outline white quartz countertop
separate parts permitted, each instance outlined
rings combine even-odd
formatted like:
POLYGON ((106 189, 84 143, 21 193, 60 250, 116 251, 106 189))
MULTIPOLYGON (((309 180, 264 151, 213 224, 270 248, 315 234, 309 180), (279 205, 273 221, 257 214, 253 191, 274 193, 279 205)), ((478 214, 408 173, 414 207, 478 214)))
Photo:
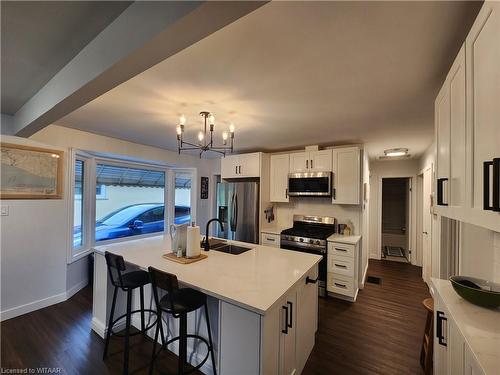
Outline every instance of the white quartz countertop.
POLYGON ((329 237, 328 238, 327 240, 331 242, 336 242, 355 245, 356 244, 360 241, 361 237, 360 235, 351 235, 347 236, 347 235, 334 234, 329 237))
POLYGON ((450 281, 432 278, 431 280, 434 291, 438 293, 448 310, 453 320, 456 324, 475 357, 478 363, 486 374, 499 374, 500 368, 500 309, 490 309, 474 305, 461 298, 454 290, 450 281))
POLYGON ((146 269, 150 266, 176 275, 180 282, 215 297, 263 315, 321 260, 321 256, 292 251, 286 251, 276 248, 245 243, 229 242, 253 248, 247 252, 237 255, 228 254, 212 250, 206 253, 209 258, 190 264, 180 264, 166 259, 161 256, 171 251, 170 239, 169 235, 156 236, 94 247, 95 252, 102 254, 107 251, 124 256, 125 261, 146 269))

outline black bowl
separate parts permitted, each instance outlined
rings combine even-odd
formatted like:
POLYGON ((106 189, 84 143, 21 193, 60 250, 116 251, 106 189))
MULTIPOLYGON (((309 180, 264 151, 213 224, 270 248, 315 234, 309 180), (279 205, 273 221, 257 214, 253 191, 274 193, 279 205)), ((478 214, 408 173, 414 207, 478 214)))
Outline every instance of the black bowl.
POLYGON ((474 304, 485 307, 494 308, 500 306, 500 284, 478 278, 465 276, 453 276, 449 278, 455 291, 464 299, 474 304))

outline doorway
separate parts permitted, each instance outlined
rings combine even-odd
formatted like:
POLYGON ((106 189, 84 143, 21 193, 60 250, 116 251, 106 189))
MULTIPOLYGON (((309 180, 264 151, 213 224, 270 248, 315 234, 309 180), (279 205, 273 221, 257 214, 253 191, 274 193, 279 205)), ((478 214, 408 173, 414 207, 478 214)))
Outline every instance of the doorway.
POLYGON ((422 256, 422 277, 428 284, 431 275, 432 263, 432 201, 432 168, 428 167, 418 176, 419 182, 418 187, 420 199, 417 208, 419 212, 418 217, 419 224, 418 222, 419 229, 417 232, 418 241, 422 256))
POLYGON ((383 260, 409 263, 411 262, 410 241, 409 231, 410 225, 411 179, 407 177, 399 178, 382 178, 382 199, 381 252, 383 260))

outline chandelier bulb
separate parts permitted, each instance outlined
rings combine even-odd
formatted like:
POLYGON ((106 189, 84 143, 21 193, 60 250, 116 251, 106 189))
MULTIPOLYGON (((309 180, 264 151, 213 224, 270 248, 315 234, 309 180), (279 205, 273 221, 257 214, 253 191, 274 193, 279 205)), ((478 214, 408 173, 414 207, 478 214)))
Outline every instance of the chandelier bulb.
POLYGON ((186 123, 186 118, 184 114, 182 114, 179 119, 180 126, 181 125, 185 125, 186 123))
POLYGON ((204 137, 204 133, 201 131, 199 131, 198 134, 198 139, 200 142, 203 141, 204 137))
POLYGON ((229 127, 229 131, 232 133, 234 133, 235 129, 235 127, 233 123, 231 123, 229 127))
POLYGON ((210 114, 208 117, 209 123, 210 125, 214 125, 215 123, 215 118, 213 114, 210 114))
POLYGON ((228 138, 228 133, 229 132, 225 131, 222 133, 222 137, 225 142, 228 138))
POLYGON ((179 134, 179 137, 182 133, 182 129, 181 125, 178 125, 176 128, 176 132, 178 136, 179 134))

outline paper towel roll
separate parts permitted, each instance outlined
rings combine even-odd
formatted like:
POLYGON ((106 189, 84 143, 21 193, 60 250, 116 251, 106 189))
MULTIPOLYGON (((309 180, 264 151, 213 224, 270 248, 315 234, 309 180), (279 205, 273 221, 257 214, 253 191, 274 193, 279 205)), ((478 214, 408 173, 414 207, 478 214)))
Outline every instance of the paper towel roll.
POLYGON ((192 226, 187 228, 187 240, 186 257, 189 258, 195 258, 199 256, 200 254, 200 227, 198 226, 192 226))

